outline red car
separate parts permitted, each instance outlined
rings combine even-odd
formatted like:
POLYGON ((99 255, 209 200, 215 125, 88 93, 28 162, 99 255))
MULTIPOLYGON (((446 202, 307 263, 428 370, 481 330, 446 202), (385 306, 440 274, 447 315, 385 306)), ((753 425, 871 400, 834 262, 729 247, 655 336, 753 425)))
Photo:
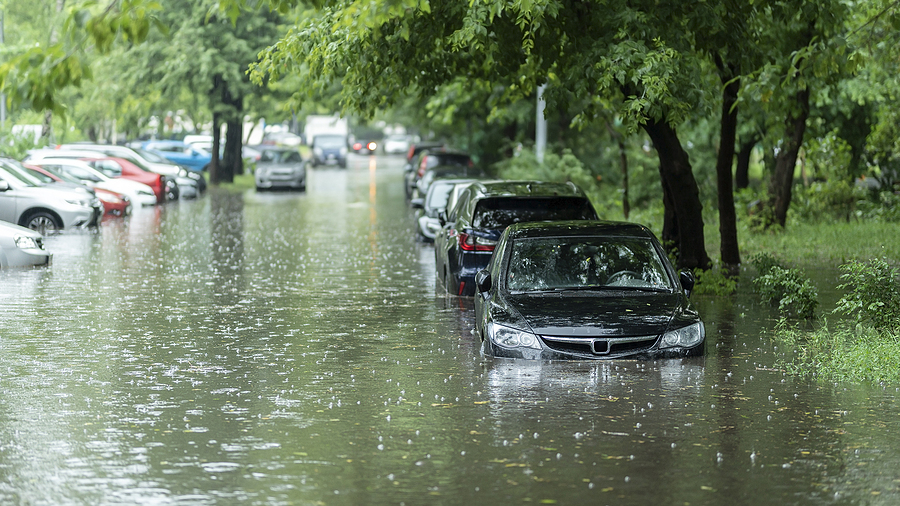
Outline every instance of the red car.
MULTIPOLYGON (((109 216, 125 216, 131 214, 132 206, 130 199, 123 194, 100 188, 93 188, 93 190, 103 205, 104 209, 104 217, 109 216)), ((76 186, 83 186, 80 181, 72 178, 63 173, 58 173, 39 166, 25 164, 24 166, 36 177, 44 183, 59 183, 76 186)))
POLYGON ((103 157, 105 158, 85 159, 83 160, 97 170, 112 178, 119 177, 136 181, 150 186, 157 198, 157 203, 164 203, 166 199, 166 181, 165 176, 144 170, 131 162, 122 158, 112 157, 103 157))

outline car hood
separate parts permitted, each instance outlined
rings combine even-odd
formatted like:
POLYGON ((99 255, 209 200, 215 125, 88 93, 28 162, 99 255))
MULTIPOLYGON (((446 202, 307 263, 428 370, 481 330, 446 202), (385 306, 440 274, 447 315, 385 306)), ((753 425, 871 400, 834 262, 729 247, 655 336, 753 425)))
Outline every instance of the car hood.
POLYGON ((686 296, 679 292, 669 293, 604 291, 580 292, 546 292, 538 294, 511 295, 507 297, 508 308, 518 315, 512 317, 520 324, 525 322, 535 334, 577 337, 620 337, 658 335, 668 330, 675 319, 698 320, 696 313, 689 308, 686 296))

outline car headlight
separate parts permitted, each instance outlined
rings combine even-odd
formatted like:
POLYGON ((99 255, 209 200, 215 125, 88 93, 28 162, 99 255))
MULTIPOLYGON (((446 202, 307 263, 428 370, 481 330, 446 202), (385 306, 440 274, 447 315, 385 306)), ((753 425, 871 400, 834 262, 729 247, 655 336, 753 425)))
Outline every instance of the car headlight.
POLYGON ((15 243, 17 248, 24 249, 40 249, 36 242, 33 238, 24 236, 14 236, 15 243))
POLYGON ((540 342, 535 334, 492 323, 488 323, 488 334, 492 342, 500 346, 508 348, 515 348, 520 347, 538 349, 542 349, 540 342))
POLYGON ((705 339, 705 328, 703 322, 699 322, 673 331, 666 332, 663 336, 660 344, 660 348, 682 347, 687 348, 695 346, 705 339))
POLYGON ((313 150, 314 154, 319 157, 322 157, 324 152, 323 151, 320 147, 315 147, 313 150))
POLYGON ((73 205, 77 206, 90 208, 91 206, 91 201, 82 199, 67 199, 66 202, 73 205))

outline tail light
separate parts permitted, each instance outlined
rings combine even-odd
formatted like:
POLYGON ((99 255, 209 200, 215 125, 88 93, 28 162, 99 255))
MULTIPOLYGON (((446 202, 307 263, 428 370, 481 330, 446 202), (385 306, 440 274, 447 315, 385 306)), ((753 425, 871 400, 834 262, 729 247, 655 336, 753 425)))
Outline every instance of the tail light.
POLYGON ((372 141, 366 145, 367 149, 371 151, 375 151, 377 147, 377 146, 376 142, 372 141))
POLYGON ((458 239, 460 248, 465 251, 494 251, 496 245, 496 241, 489 240, 465 233, 461 232, 458 235, 458 239))

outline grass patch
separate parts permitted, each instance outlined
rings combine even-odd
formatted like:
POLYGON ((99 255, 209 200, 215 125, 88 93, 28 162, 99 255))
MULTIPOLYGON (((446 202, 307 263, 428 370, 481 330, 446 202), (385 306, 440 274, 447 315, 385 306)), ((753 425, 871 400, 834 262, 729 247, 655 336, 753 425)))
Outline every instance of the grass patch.
POLYGON ((900 383, 900 336, 892 330, 861 326, 843 326, 833 329, 828 326, 827 322, 820 328, 810 331, 806 331, 787 325, 783 319, 775 329, 775 342, 792 347, 797 351, 791 359, 782 359, 779 365, 792 374, 803 376, 810 376, 827 381, 846 381, 880 383, 900 383))
POLYGON ((215 187, 230 191, 241 192, 255 188, 255 179, 253 174, 247 173, 235 176, 233 182, 229 183, 220 183, 215 187))

